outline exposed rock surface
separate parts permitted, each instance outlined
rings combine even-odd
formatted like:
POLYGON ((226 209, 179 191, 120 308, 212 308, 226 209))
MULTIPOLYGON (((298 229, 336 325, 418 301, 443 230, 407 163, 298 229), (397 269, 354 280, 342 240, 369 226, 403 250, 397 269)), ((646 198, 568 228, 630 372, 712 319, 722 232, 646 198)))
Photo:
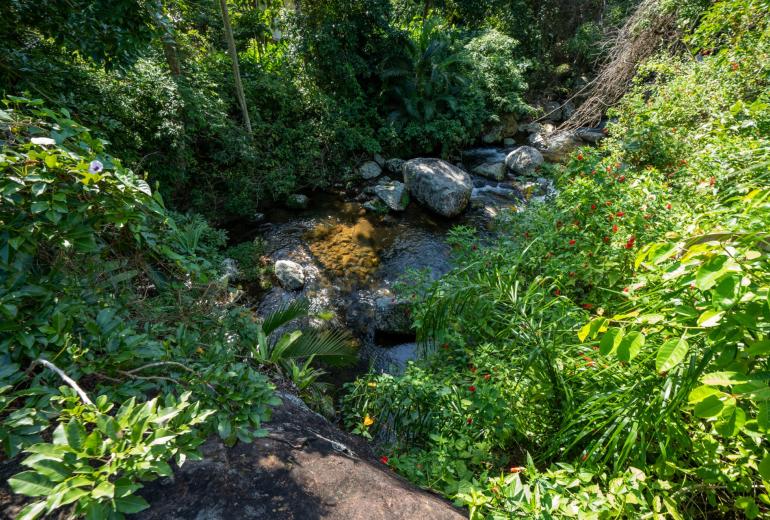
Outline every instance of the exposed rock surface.
POLYGON ((455 166, 442 160, 433 158, 418 158, 405 162, 404 167, 404 176, 406 185, 410 193, 421 203, 440 215, 447 217, 453 217, 459 215, 467 206, 471 196, 472 186, 471 178, 466 172, 455 166))
POLYGON ((542 155, 550 161, 557 162, 561 162, 576 148, 587 143, 581 139, 576 131, 572 130, 567 130, 548 136, 545 142, 545 146, 541 148, 542 155))
POLYGON ((368 161, 359 166, 358 170, 361 177, 366 180, 374 179, 380 175, 382 171, 382 169, 378 163, 374 161, 368 161))
POLYGON ((304 272, 302 266, 295 262, 288 260, 278 260, 275 264, 275 274, 284 288, 288 290, 296 290, 300 289, 304 286, 305 280, 304 272))
POLYGON ((408 204, 409 200, 405 185, 401 182, 397 181, 389 181, 391 182, 381 183, 374 187, 374 193, 391 209, 395 211, 404 211, 408 204))
POLYGON ((189 461, 176 471, 173 479, 163 479, 147 484, 141 493, 152 506, 135 517, 142 520, 225 520, 230 519, 253 520, 461 520, 466 516, 446 502, 411 485, 377 460, 366 443, 339 430, 322 417, 309 410, 295 397, 283 394, 284 404, 276 409, 272 420, 266 426, 269 436, 249 444, 240 443, 228 449, 216 438, 203 445, 204 458, 200 461, 189 461))
POLYGON ((496 163, 485 162, 475 167, 472 171, 476 174, 488 178, 496 180, 500 180, 504 179, 506 171, 506 166, 504 162, 494 162, 496 163))
POLYGON ((539 166, 544 162, 543 155, 535 148, 527 146, 523 146, 514 150, 506 157, 505 164, 513 173, 520 175, 527 175, 532 173, 539 166))

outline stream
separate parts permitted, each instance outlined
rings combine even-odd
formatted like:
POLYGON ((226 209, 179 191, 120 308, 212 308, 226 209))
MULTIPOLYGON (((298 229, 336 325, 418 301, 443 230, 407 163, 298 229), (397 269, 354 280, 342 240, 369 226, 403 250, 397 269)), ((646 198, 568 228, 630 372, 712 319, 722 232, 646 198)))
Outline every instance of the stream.
MULTIPOLYGON (((338 385, 350 380, 367 369, 397 373, 405 367, 407 361, 417 356, 414 332, 409 330, 408 305, 396 301, 394 286, 408 270, 425 270, 429 278, 436 279, 451 269, 451 250, 445 239, 451 227, 459 224, 476 227, 487 234, 493 219, 502 211, 519 209, 534 200, 544 200, 553 189, 550 181, 542 178, 509 178, 499 182, 471 174, 474 187, 469 207, 459 218, 447 219, 436 215, 413 200, 405 211, 378 215, 365 210, 357 193, 315 193, 307 209, 301 210, 276 209, 270 212, 265 223, 251 226, 237 238, 244 241, 259 236, 266 242, 266 255, 273 261, 291 260, 303 266, 306 284, 300 291, 287 291, 276 283, 259 301, 257 312, 264 315, 297 298, 309 299, 312 314, 324 315, 324 320, 312 319, 310 325, 348 329, 359 342, 359 362, 356 367, 333 375, 334 383, 338 385)), ((510 149, 488 147, 464 151, 462 167, 469 172, 478 164, 504 160, 510 149)))

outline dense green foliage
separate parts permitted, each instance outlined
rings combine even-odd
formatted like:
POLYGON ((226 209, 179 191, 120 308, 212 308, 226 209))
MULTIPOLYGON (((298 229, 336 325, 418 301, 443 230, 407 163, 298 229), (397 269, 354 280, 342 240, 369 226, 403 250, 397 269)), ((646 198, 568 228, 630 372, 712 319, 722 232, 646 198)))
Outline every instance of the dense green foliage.
POLYGON ((316 357, 345 357, 351 354, 345 334, 295 331, 279 335, 276 330, 307 314, 307 305, 298 304, 259 320, 248 308, 234 304, 237 295, 217 273, 223 234, 210 228, 202 219, 180 216, 165 209, 161 196, 106 151, 105 142, 71 119, 70 113, 42 108, 42 102, 11 97, 1 111, 0 246, 0 361, 0 412, 0 441, 6 456, 26 455, 21 464, 30 468, 8 481, 15 492, 40 499, 30 504, 20 518, 32 518, 74 503, 74 512, 96 518, 139 511, 148 505, 133 493, 142 486, 137 482, 171 474, 170 458, 181 464, 210 433, 217 432, 227 443, 248 442, 265 433, 260 423, 270 417, 270 406, 278 403, 266 374, 275 366, 307 388, 320 374, 308 364, 316 357))
POLYGON ((250 137, 241 124, 217 3, 209 0, 185 0, 58 3, 16 0, 0 6, 0 38, 8 52, 0 56, 0 94, 45 98, 48 105, 66 107, 76 119, 99 131, 128 166, 158 182, 165 199, 178 210, 196 210, 217 223, 251 214, 297 190, 321 188, 348 181, 356 164, 377 151, 403 157, 431 153, 452 154, 477 139, 484 125, 526 110, 524 70, 529 64, 542 85, 561 61, 584 63, 570 76, 575 78, 589 68, 595 41, 605 29, 618 24, 627 2, 588 2, 576 8, 569 2, 504 1, 428 3, 360 0, 304 0, 298 12, 279 1, 235 2, 229 7, 253 133, 250 137), (596 28, 590 34, 580 27, 584 23, 596 28), (581 46, 567 45, 574 38, 582 39, 581 46))
POLYGON ((348 426, 387 445, 388 463, 413 481, 436 490, 469 507, 473 518, 552 518, 767 516, 770 506, 767 383, 770 273, 766 231, 770 221, 767 181, 770 170, 770 31, 767 1, 725 0, 713 4, 687 39, 690 53, 656 58, 640 68, 635 85, 614 111, 609 139, 599 148, 576 151, 566 166, 552 169, 559 192, 552 203, 532 206, 499 222, 499 238, 491 242, 463 228, 454 232, 459 267, 436 284, 422 284, 414 314, 430 356, 410 366, 402 377, 368 375, 351 385, 346 404, 348 426))

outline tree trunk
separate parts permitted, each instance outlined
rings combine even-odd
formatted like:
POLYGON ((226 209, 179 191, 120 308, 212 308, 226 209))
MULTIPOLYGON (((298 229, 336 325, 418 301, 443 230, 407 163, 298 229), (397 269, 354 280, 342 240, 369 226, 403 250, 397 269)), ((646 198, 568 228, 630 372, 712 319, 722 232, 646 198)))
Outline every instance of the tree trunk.
POLYGON ((171 35, 164 35, 162 39, 162 45, 164 54, 172 76, 176 78, 181 75, 181 69, 178 57, 175 43, 171 35))
POLYGON ((231 57, 236 95, 242 112, 245 127, 250 136, 252 133, 252 129, 241 78, 238 61, 238 57, 227 7, 226 0, 219 0, 223 20, 225 36, 227 40, 228 50, 231 57))

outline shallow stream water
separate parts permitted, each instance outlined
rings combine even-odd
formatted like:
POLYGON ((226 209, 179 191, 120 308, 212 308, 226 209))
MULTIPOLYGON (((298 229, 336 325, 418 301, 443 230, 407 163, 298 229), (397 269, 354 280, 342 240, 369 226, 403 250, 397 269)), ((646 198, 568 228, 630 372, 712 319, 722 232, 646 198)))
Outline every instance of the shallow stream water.
MULTIPOLYGON (((266 255, 273 261, 291 259, 304 267, 305 285, 301 291, 286 291, 277 284, 261 298, 258 308, 260 314, 268 313, 289 301, 301 297, 309 299, 312 312, 330 317, 326 325, 350 330, 359 342, 361 364, 340 378, 347 379, 372 364, 376 370, 396 371, 417 354, 413 334, 382 334, 375 330, 377 298, 394 298, 393 287, 409 270, 425 270, 434 280, 451 269, 451 251, 446 242, 446 234, 452 226, 460 224, 476 227, 484 231, 499 212, 521 208, 532 195, 532 184, 543 186, 546 181, 516 179, 497 182, 473 175, 474 189, 468 211, 452 220, 437 216, 413 201, 404 212, 376 215, 368 212, 351 195, 316 192, 306 210, 277 209, 268 214, 266 223, 239 231, 239 240, 247 240, 259 235, 266 243, 266 255)), ((476 163, 505 158, 506 149, 484 148, 467 152, 463 157, 468 172, 476 163)))

